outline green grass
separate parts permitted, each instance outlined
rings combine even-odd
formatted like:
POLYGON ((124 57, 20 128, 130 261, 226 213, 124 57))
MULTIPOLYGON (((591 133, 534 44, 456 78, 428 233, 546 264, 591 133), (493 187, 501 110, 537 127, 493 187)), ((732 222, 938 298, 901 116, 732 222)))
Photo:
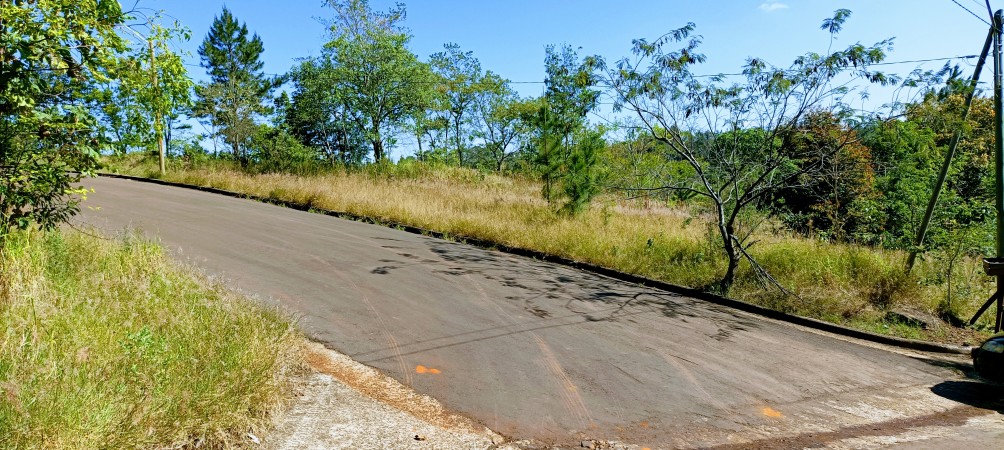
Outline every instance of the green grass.
MULTIPOLYGON (((590 210, 575 218, 558 215, 540 196, 540 183, 523 177, 506 177, 465 169, 411 163, 371 166, 355 171, 333 170, 326 174, 302 176, 286 174, 250 174, 235 170, 224 162, 216 161, 190 168, 176 162, 164 179, 188 184, 206 186, 369 217, 385 223, 396 222, 440 232, 457 239, 472 237, 516 247, 530 249, 686 286, 701 288, 712 284, 724 274, 725 259, 700 205, 671 205, 623 200, 609 195, 598 199, 590 210)), ((981 272, 978 258, 962 258, 954 265, 950 300, 944 255, 932 253, 918 263, 910 275, 904 273, 905 252, 828 242, 797 235, 769 222, 752 237, 757 243, 750 251, 777 280, 796 295, 787 295, 760 281, 748 264, 741 265, 730 297, 788 312, 886 334, 956 343, 973 342, 988 334, 989 316, 984 316, 975 329, 953 328, 939 321, 929 330, 887 321, 888 313, 892 309, 915 311, 933 316, 948 312, 967 319, 993 290, 992 280, 981 272)), ((110 161, 109 170, 141 176, 160 177, 151 163, 132 156, 110 161)))
POLYGON ((45 233, 23 232, 10 236, 3 251, 0 279, 0 449, 74 449, 177 448, 202 442, 201 448, 224 448, 247 441, 246 433, 260 433, 274 411, 282 406, 290 388, 290 377, 301 368, 301 338, 286 315, 207 283, 203 277, 170 263, 160 246, 140 239, 108 240, 70 231, 45 233))

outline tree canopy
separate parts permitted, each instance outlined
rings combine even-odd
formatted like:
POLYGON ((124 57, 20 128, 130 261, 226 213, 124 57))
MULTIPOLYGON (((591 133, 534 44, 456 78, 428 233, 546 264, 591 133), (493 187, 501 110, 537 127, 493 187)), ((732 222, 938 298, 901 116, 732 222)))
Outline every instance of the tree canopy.
POLYGON ((32 225, 50 228, 65 220, 76 211, 81 191, 74 185, 80 178, 96 169, 98 153, 105 142, 95 117, 84 102, 96 82, 106 81, 108 72, 117 64, 116 54, 125 47, 115 28, 125 19, 118 2, 113 0, 74 2, 55 0, 15 0, 0 3, 0 241, 13 228, 26 228, 32 225))

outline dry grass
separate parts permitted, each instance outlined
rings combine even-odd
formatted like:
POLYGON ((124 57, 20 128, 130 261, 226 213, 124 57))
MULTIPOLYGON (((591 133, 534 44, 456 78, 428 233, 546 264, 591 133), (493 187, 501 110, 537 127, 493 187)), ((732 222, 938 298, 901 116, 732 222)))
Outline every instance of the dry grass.
MULTIPOLYGON (((557 215, 540 196, 539 184, 530 180, 498 176, 458 168, 431 168, 417 163, 307 177, 282 174, 253 175, 223 168, 175 170, 163 178, 171 181, 224 189, 416 226, 461 237, 474 237, 516 247, 531 249, 687 286, 700 287, 711 285, 724 271, 724 259, 706 222, 695 208, 641 205, 607 198, 595 203, 591 209, 575 219, 557 215)), ((963 317, 973 313, 991 291, 990 279, 977 270, 979 262, 971 258, 956 263, 952 302, 947 302, 945 274, 938 260, 921 261, 910 276, 902 274, 905 255, 901 252, 822 242, 794 235, 769 225, 758 231, 752 253, 785 287, 798 294, 790 297, 760 282, 747 265, 742 267, 732 297, 784 311, 890 334, 958 343, 975 340, 987 333, 938 325, 928 330, 886 319, 889 309, 905 309, 935 315, 947 310, 963 317)), ((157 176, 149 165, 119 161, 111 168, 135 175, 157 176)), ((986 320, 977 325, 987 328, 986 320)))
POLYGON ((0 298, 0 449, 182 448, 198 444, 202 448, 226 448, 247 443, 247 432, 258 433, 289 393, 289 379, 299 366, 302 339, 284 313, 263 309, 255 302, 210 285, 198 275, 172 265, 159 246, 139 239, 105 240, 75 232, 19 233, 10 237, 3 253, 0 298))

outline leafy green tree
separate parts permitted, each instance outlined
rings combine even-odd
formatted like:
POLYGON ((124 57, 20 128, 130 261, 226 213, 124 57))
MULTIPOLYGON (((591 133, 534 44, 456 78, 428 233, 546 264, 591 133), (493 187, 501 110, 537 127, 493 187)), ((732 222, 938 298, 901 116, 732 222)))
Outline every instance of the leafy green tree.
POLYGON ((196 88, 198 100, 195 110, 196 115, 207 120, 231 148, 234 158, 243 163, 247 162, 246 146, 249 140, 257 131, 257 120, 271 111, 267 101, 276 84, 275 80, 268 79, 262 72, 263 64, 260 57, 265 48, 258 34, 250 36, 246 24, 240 23, 225 6, 221 14, 215 18, 209 32, 198 50, 201 60, 201 66, 207 69, 210 81, 196 88))
POLYGON ((912 249, 919 225, 952 134, 961 127, 964 137, 960 143, 925 241, 924 249, 955 248, 960 237, 973 242, 980 237, 984 239, 983 246, 969 246, 963 250, 968 253, 991 253, 993 244, 992 231, 995 216, 992 169, 993 115, 991 98, 975 97, 967 122, 961 122, 962 93, 946 93, 945 88, 932 88, 921 101, 904 106, 905 120, 873 121, 865 125, 861 133, 862 143, 870 149, 874 158, 875 190, 879 195, 872 201, 858 202, 849 212, 859 218, 866 218, 854 232, 858 240, 891 248, 912 249))
POLYGON ((532 101, 523 101, 509 85, 508 81, 489 71, 481 80, 481 88, 476 93, 474 103, 474 137, 481 140, 492 169, 498 172, 505 170, 508 163, 521 148, 521 139, 528 131, 524 118, 531 116, 537 107, 537 103, 532 101))
MULTIPOLYGON (((871 65, 882 61, 891 45, 887 40, 869 46, 858 44, 824 54, 809 53, 799 57, 787 68, 772 67, 761 59, 751 58, 744 67, 744 83, 725 84, 721 76, 707 80, 695 76, 691 69, 706 58, 697 51, 702 39, 691 36, 696 26, 690 24, 650 42, 642 39, 634 41, 634 58, 626 58, 609 68, 600 57, 590 61, 604 71, 618 110, 629 110, 637 119, 639 126, 665 149, 667 162, 684 161, 692 170, 685 172, 665 171, 670 175, 658 189, 669 191, 688 191, 712 206, 715 227, 727 265, 714 289, 726 295, 735 281, 737 268, 742 260, 748 260, 759 279, 784 289, 758 264, 749 251, 751 233, 758 223, 743 221, 748 212, 774 196, 780 189, 796 186, 820 173, 823 162, 833 157, 832 152, 785 144, 800 133, 800 125, 811 112, 831 110, 841 118, 846 110, 843 99, 850 91, 844 83, 833 83, 837 77, 852 76, 879 83, 890 83, 898 80, 870 69, 871 65), (667 50, 669 44, 684 42, 678 50, 667 50)), ((839 10, 821 26, 834 38, 851 11, 839 10)))
POLYGON ((181 115, 189 110, 192 104, 191 91, 193 84, 183 63, 182 56, 173 51, 170 44, 175 41, 189 39, 191 34, 176 21, 172 27, 167 28, 151 20, 151 27, 147 37, 134 33, 142 40, 130 44, 129 50, 110 71, 107 82, 98 94, 97 104, 105 133, 112 137, 111 145, 116 153, 122 154, 132 149, 143 149, 158 154, 162 161, 167 156, 159 151, 160 139, 166 139, 164 150, 171 147, 171 132, 181 115))
POLYGON ((289 74, 294 86, 291 102, 284 112, 285 122, 293 136, 305 145, 318 149, 329 163, 340 163, 346 165, 358 165, 363 161, 368 151, 368 142, 361 129, 357 126, 359 113, 349 108, 344 99, 339 96, 340 90, 330 89, 329 83, 332 72, 330 61, 320 59, 304 61, 289 74))
POLYGON ((325 3, 334 10, 336 17, 330 28, 331 40, 325 45, 322 57, 324 64, 318 64, 327 68, 328 88, 333 91, 333 96, 341 99, 346 109, 354 112, 351 116, 371 144, 374 162, 385 161, 387 136, 399 130, 417 111, 427 108, 431 100, 432 74, 428 66, 420 61, 407 47, 410 37, 400 24, 405 16, 404 6, 400 4, 386 12, 379 12, 371 9, 367 0, 331 0, 325 3))
POLYGON ((785 212, 784 217, 789 226, 806 233, 813 231, 821 235, 838 240, 846 240, 853 229, 858 226, 852 206, 876 196, 872 154, 870 149, 861 144, 858 133, 839 120, 838 116, 826 111, 808 113, 797 125, 798 130, 784 141, 788 153, 809 156, 802 162, 816 168, 803 175, 793 186, 783 187, 775 194, 776 208, 785 212))
POLYGON ((465 160, 466 147, 473 137, 470 125, 479 93, 487 87, 484 83, 484 75, 480 63, 471 51, 463 52, 456 43, 444 44, 445 51, 433 54, 430 59, 430 66, 442 84, 438 88, 440 92, 441 105, 436 110, 441 111, 448 123, 459 165, 463 166, 470 161, 465 160))
POLYGON ((104 80, 108 69, 116 64, 116 54, 125 47, 115 30, 124 18, 119 3, 113 0, 74 2, 50 0, 14 0, 0 3, 0 244, 12 229, 36 226, 51 228, 66 220, 76 212, 82 190, 76 187, 77 182, 96 168, 98 154, 103 139, 94 116, 84 103, 95 82, 104 80))
MULTIPOLYGON (((410 131, 415 135, 418 148, 416 156, 419 160, 428 161, 433 160, 445 163, 450 159, 446 149, 447 139, 450 126, 448 118, 431 110, 421 109, 415 109, 410 120, 410 131)), ((437 104, 440 95, 434 90, 430 104, 437 104)))
POLYGON ((261 124, 248 143, 249 155, 249 168, 260 173, 291 173, 301 175, 308 175, 316 173, 321 166, 318 152, 314 149, 304 145, 284 127, 261 124))

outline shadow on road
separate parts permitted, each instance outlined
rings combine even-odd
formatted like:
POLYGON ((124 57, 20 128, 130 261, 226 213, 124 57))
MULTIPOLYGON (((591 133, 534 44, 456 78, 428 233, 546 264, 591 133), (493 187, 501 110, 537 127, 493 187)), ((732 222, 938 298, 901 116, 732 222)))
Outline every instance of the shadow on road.
POLYGON ((966 380, 962 381, 945 381, 934 386, 930 389, 934 394, 959 403, 1004 414, 1004 385, 999 385, 976 381, 966 380))
MULTIPOLYGON (((461 284, 469 284, 471 293, 480 290, 494 302, 521 309, 533 317, 498 326, 401 344, 404 355, 544 329, 594 323, 615 323, 636 324, 655 315, 685 323, 691 320, 711 321, 716 332, 708 334, 708 338, 719 341, 731 341, 736 334, 758 328, 762 325, 745 314, 729 308, 536 260, 520 258, 451 242, 431 239, 425 242, 427 249, 415 249, 402 246, 382 246, 397 252, 401 259, 380 259, 381 266, 372 269, 370 273, 381 276, 392 275, 395 270, 420 266, 441 277, 455 279, 461 284), (423 250, 433 253, 433 259, 418 256, 423 250)), ((353 355, 361 361, 368 362, 390 358, 381 354, 386 348, 353 355)))

